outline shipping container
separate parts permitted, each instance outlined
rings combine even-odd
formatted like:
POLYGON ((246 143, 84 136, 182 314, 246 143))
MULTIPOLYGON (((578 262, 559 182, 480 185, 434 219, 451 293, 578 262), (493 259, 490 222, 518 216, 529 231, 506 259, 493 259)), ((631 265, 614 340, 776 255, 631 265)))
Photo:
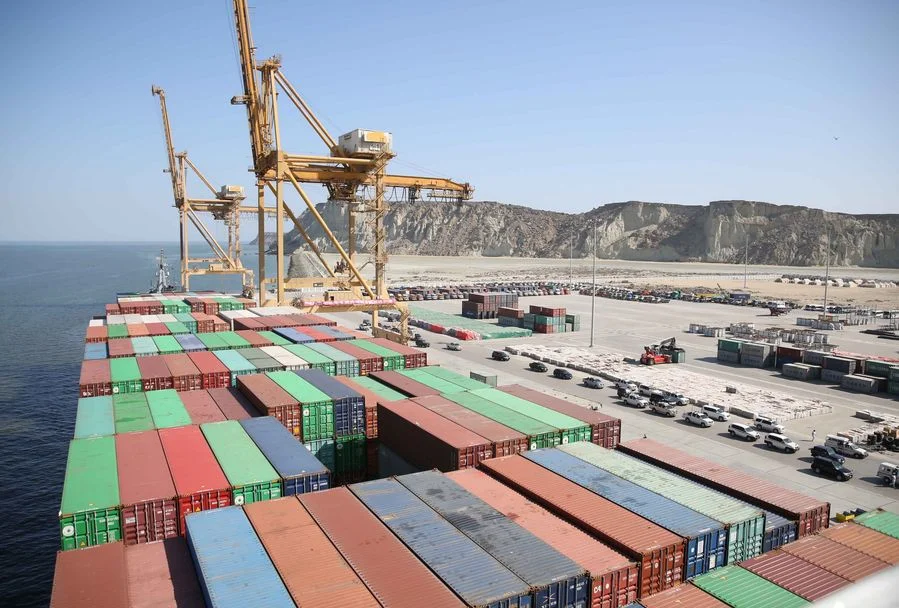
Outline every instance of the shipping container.
POLYGON ((797 525, 795 521, 791 521, 782 516, 770 511, 764 511, 765 519, 765 533, 763 544, 762 552, 766 553, 796 540, 796 531, 797 525))
POLYGON ((154 424, 157 429, 188 425, 191 424, 191 419, 183 404, 178 392, 172 389, 155 391, 146 394, 146 398, 154 424))
POLYGON ((270 341, 272 345, 280 346, 284 346, 292 344, 291 341, 276 333, 273 331, 262 330, 264 331, 256 331, 257 334, 262 338, 270 341))
POLYGON ((886 562, 824 537, 819 534, 807 537, 785 546, 781 550, 822 568, 852 582, 858 581, 865 577, 890 567, 886 562))
POLYGON ((112 390, 109 360, 87 360, 82 362, 79 383, 79 393, 81 397, 88 397, 112 395, 112 390))
POLYGON ((231 349, 241 349, 253 346, 249 341, 233 331, 225 331, 217 334, 226 344, 231 349))
POLYGON ((240 330, 233 332, 247 342, 250 346, 257 347, 261 347, 273 345, 275 343, 269 338, 263 336, 258 332, 250 330, 240 330))
POLYGON ((311 338, 315 343, 332 343, 336 341, 336 337, 328 333, 319 330, 312 326, 303 326, 301 327, 295 327, 295 331, 300 335, 305 335, 311 338))
POLYGON ((332 476, 336 469, 336 453, 334 439, 328 438, 326 439, 321 439, 304 442, 303 445, 321 463, 332 472, 331 485, 338 485, 332 476))
POLYGON ((281 363, 258 348, 249 348, 239 351, 241 356, 243 357, 261 373, 272 371, 281 371, 285 370, 285 365, 281 363))
POLYGON ((682 538, 534 463, 519 455, 485 461, 481 466, 489 474, 562 518, 637 562, 640 570, 637 597, 644 597, 677 585, 683 580, 684 554, 684 542, 682 538))
POLYGON ((80 439, 99 436, 113 435, 115 431, 115 421, 113 411, 113 401, 111 396, 102 396, 98 397, 78 398, 74 435, 74 439, 80 439))
POLYGON ((183 352, 183 349, 176 339, 170 335, 161 335, 153 338, 154 343, 160 355, 161 354, 174 354, 183 352))
POLYGON ((115 441, 113 436, 86 438, 70 441, 59 518, 62 551, 121 541, 120 500, 117 471, 115 441))
POLYGON ((145 357, 159 354, 158 350, 152 338, 148 336, 143 337, 136 337, 131 339, 135 357, 145 357))
MULTIPOLYGON (((337 375, 334 379, 357 392, 363 397, 365 410, 365 435, 367 439, 372 439, 377 437, 377 404, 380 399, 378 395, 354 382, 360 378, 368 379, 368 377, 359 377, 352 379, 337 375)), ((405 397, 400 396, 400 401, 405 397)))
POLYGON ((375 344, 398 353, 404 356, 405 364, 405 368, 415 368, 427 366, 427 352, 422 350, 405 345, 396 343, 383 338, 372 338, 368 340, 371 344, 375 344))
POLYGON ((107 327, 103 325, 98 326, 88 326, 85 336, 85 343, 102 343, 107 341, 108 337, 107 327))
POLYGON ((310 441, 334 437, 335 433, 334 406, 330 397, 304 379, 292 372, 278 371, 266 375, 295 400, 296 406, 270 410, 268 415, 273 415, 281 420, 282 424, 304 443, 310 441), (280 410, 281 416, 276 415, 280 410))
POLYGON ((431 608, 461 608, 465 605, 383 524, 346 488, 337 488, 325 493, 302 495, 299 500, 344 558, 358 574, 382 605, 394 608, 417 608, 423 604, 431 608))
POLYGON ((316 339, 312 336, 308 334, 300 332, 295 328, 291 327, 289 328, 279 328, 274 330, 274 333, 288 340, 293 343, 300 344, 316 343, 316 339))
POLYGON ((247 606, 264 606, 268 608, 294 608, 295 605, 242 508, 232 506, 211 511, 191 514, 186 521, 188 543, 206 604, 209 608, 243 608, 247 606))
POLYGON ((354 357, 358 361, 359 367, 359 375, 366 375, 370 373, 384 370, 384 361, 382 357, 359 347, 348 343, 335 341, 328 344, 334 349, 354 357))
POLYGON ((665 469, 687 477, 699 483, 761 508, 772 511, 797 522, 797 538, 814 533, 829 526, 830 504, 787 489, 755 476, 744 473, 648 439, 639 439, 627 442, 618 447, 621 451, 665 469))
POLYGON ((467 376, 460 374, 439 366, 428 366, 421 369, 431 375, 455 384, 465 390, 477 390, 491 387, 487 384, 476 380, 467 376))
POLYGON ((360 369, 358 360, 353 356, 338 350, 327 344, 311 344, 305 345, 310 349, 323 355, 335 362, 335 375, 351 376, 360 376, 360 369))
POLYGON ((383 370, 398 370, 405 369, 405 357, 401 354, 393 350, 371 342, 367 340, 356 339, 345 342, 380 357, 383 361, 383 370))
POLYGON ((465 408, 497 422, 523 434, 528 438, 530 450, 546 447, 552 447, 561 443, 561 438, 558 430, 529 417, 482 398, 470 392, 460 392, 441 396, 465 408))
POLYGON ((170 373, 172 381, 172 388, 178 391, 190 391, 202 389, 202 378, 200 372, 186 353, 177 354, 161 355, 160 358, 164 362, 170 373))
POLYGON ((491 442, 493 456, 498 457, 511 455, 526 451, 529 445, 527 436, 497 422, 465 408, 443 397, 437 396, 428 396, 411 399, 416 403, 467 429, 491 442))
POLYGON ((178 500, 179 531, 183 534, 185 530, 185 516, 189 513, 223 507, 231 505, 231 492, 228 482, 206 440, 197 426, 186 426, 160 430, 158 433, 174 483, 178 500))
POLYGON ((107 327, 107 333, 108 339, 123 338, 127 338, 128 336, 127 328, 125 327, 124 323, 114 324, 110 323, 107 327))
POLYGON ((175 337, 180 335, 189 334, 190 332, 188 325, 180 321, 176 321, 172 322, 166 322, 165 324, 170 333, 175 337))
POLYGON ((143 391, 156 391, 174 388, 174 381, 171 372, 162 357, 158 356, 137 357, 137 364, 139 369, 143 391))
POLYGON ((639 608, 727 608, 728 604, 724 603, 695 586, 689 584, 685 584, 645 598, 641 598, 640 602, 633 605, 639 608))
POLYGON ((186 353, 187 355, 200 373, 201 381, 201 388, 206 389, 221 388, 231 386, 231 373, 228 367, 218 358, 211 352, 202 351, 186 353))
POLYGON ((126 579, 125 552, 123 543, 113 543, 82 551, 68 551, 57 553, 50 603, 51 608, 119 608, 130 605, 126 579))
POLYGON ((395 479, 383 479, 354 485, 349 488, 395 535, 451 589, 472 608, 522 608, 534 605, 528 585, 451 524, 441 517, 395 479))
POLYGON ((131 338, 126 337, 124 338, 116 338, 110 339, 107 343, 107 350, 109 358, 117 358, 134 356, 135 352, 131 338))
POLYGON ((336 375, 335 363, 333 360, 318 352, 301 344, 289 344, 282 347, 287 351, 305 362, 308 367, 314 369, 318 369, 331 376, 336 375))
POLYGON ((277 498, 283 495, 281 481, 276 472, 237 421, 229 421, 202 424, 200 428, 231 486, 233 504, 240 505, 277 498))
POLYGON ((842 524, 829 528, 820 534, 821 536, 876 558, 891 565, 899 564, 899 540, 866 527, 853 524, 842 524))
POLYGON ((545 449, 526 453, 525 457, 543 467, 648 520, 682 537, 685 543, 684 578, 689 579, 725 564, 727 556, 727 530, 723 524, 646 488, 626 480, 558 449, 545 449))
POLYGON ((512 410, 535 419, 559 430, 562 444, 573 442, 587 442, 591 440, 592 430, 590 426, 569 416, 550 410, 539 405, 493 388, 484 388, 471 393, 512 410))
POLYGON ((179 536, 176 491, 157 431, 146 431, 115 436, 115 444, 120 498, 122 506, 121 521, 122 537, 126 545, 142 544, 179 536))
POLYGON ((253 374, 238 378, 237 388, 257 410, 264 416, 273 416, 292 433, 299 437, 301 414, 299 402, 269 377, 263 374, 253 374))
POLYGON ((130 547, 125 553, 129 602, 129 608, 159 608, 169 606, 192 608, 205 606, 190 553, 184 538, 178 537, 161 542, 130 547))
POLYGON ((83 360, 100 360, 108 358, 107 344, 105 343, 89 343, 85 344, 83 355, 83 360))
POLYGON ((333 472, 333 485, 340 485, 358 482, 364 480, 367 469, 367 457, 366 440, 364 434, 336 437, 334 441, 334 452, 335 456, 333 472))
MULTIPOLYGON (((452 394, 462 392, 468 390, 460 385, 440 377, 431 374, 427 372, 427 368, 419 368, 400 371, 400 375, 423 385, 435 393, 440 394, 452 394)), ((425 394, 433 394, 430 392, 425 392, 427 393, 410 395, 414 397, 421 396, 425 394)), ((396 389, 405 392, 410 392, 398 387, 396 389)))
POLYGON ((358 390, 363 389, 370 391, 377 396, 377 400, 386 402, 393 401, 399 401, 407 399, 407 395, 403 394, 376 380, 371 376, 358 376, 360 377, 345 378, 349 384, 358 390))
POLYGON ((208 394, 212 397, 219 409, 227 420, 242 420, 260 415, 249 401, 235 388, 224 388, 208 389, 208 394))
POLYGON ((231 348, 221 335, 220 333, 216 333, 209 331, 203 331, 205 332, 194 334, 203 344, 208 351, 213 351, 227 349, 231 348))
POLYGON ((319 332, 335 338, 337 340, 345 341, 355 339, 359 337, 348 333, 337 327, 323 326, 313 326, 314 329, 319 332))
POLYGON ((287 496, 325 490, 330 486, 330 471, 310 453, 279 421, 269 416, 242 420, 240 424, 282 479, 284 490, 283 495, 287 496))
POLYGON ((499 387, 499 390, 532 402, 549 409, 589 424, 591 428, 591 442, 609 449, 614 449, 620 441, 621 425, 620 419, 597 412, 578 405, 517 384, 499 387))
POLYGON ((110 375, 113 394, 135 393, 143 390, 139 367, 138 367, 136 358, 132 357, 124 357, 109 360, 110 375))
POLYGON ((255 365, 247 359, 241 353, 246 353, 246 349, 240 352, 232 350, 222 350, 211 353, 230 371, 229 386, 237 387, 237 378, 240 376, 259 373, 255 365))
POLYGON ((294 371, 304 369, 309 369, 310 365, 304 360, 281 346, 263 346, 258 349, 271 358, 286 371, 294 371))
POLYGON ((899 515, 878 508, 877 510, 868 512, 855 517, 854 522, 875 530, 883 534, 899 539, 899 515))
MULTIPOLYGON (((436 388, 426 385, 412 378, 409 374, 421 370, 405 370, 402 374, 395 371, 376 372, 368 376, 387 387, 392 389, 409 397, 418 397, 430 395, 435 396, 439 395, 440 391, 436 388)), ((431 377, 435 382, 446 383, 444 381, 431 377)), ((455 387, 454 392, 461 391, 460 387, 455 387)))
POLYGON ((749 571, 733 564, 708 573, 693 580, 693 584, 734 608, 757 608, 761 606, 767 606, 781 608, 797 608, 807 605, 806 601, 800 597, 749 571))
POLYGON ((813 602, 826 596, 850 584, 848 580, 784 551, 777 551, 753 558, 740 564, 741 567, 809 601, 813 602))
POLYGON ((188 334, 183 334, 175 335, 176 340, 185 352, 202 352, 207 350, 205 344, 197 338, 195 334, 190 333, 188 334))
POLYGON ((321 371, 309 369, 293 372, 299 377, 307 382, 326 395, 333 403, 334 429, 334 435, 338 437, 342 436, 363 434, 366 430, 365 411, 365 402, 362 394, 321 371))
POLYGON ((485 474, 472 468, 448 473, 448 477, 498 511, 586 569, 592 581, 589 605, 594 608, 623 606, 636 597, 638 578, 637 565, 619 553, 607 547, 578 529, 485 474))
POLYGON ((122 394, 113 396, 113 408, 116 434, 151 430, 155 428, 147 400, 146 393, 137 393, 133 394, 122 394))

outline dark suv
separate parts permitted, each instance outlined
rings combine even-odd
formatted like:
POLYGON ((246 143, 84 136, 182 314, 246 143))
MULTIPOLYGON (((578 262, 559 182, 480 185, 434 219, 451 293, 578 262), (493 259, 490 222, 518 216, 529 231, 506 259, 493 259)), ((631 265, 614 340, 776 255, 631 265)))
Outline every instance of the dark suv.
POLYGON ((510 356, 507 352, 499 350, 494 350, 491 355, 492 359, 499 361, 510 361, 510 356))
POLYGON ((816 457, 811 466, 812 470, 816 473, 832 477, 840 481, 846 481, 854 476, 852 471, 843 465, 829 458, 824 458, 816 457))
POLYGON ((547 372, 548 370, 547 366, 541 362, 537 361, 529 363, 529 369, 533 371, 540 372, 547 372))
POLYGON ((574 377, 571 372, 563 368, 555 368, 553 372, 553 376, 559 379, 570 380, 574 377))
POLYGON ((840 455, 831 447, 823 445, 816 445, 810 448, 811 454, 815 459, 822 458, 832 460, 840 464, 844 464, 845 458, 840 455))

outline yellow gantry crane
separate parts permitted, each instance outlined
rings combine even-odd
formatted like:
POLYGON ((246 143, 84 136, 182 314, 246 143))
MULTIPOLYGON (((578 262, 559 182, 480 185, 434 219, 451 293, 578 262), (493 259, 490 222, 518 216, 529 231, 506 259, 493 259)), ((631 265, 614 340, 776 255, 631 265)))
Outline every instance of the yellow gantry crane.
POLYGON ((151 93, 159 98, 169 167, 163 171, 170 173, 175 207, 179 210, 180 232, 180 277, 182 289, 190 290, 190 277, 196 275, 241 275, 244 295, 251 296, 254 288, 253 270, 242 267, 240 239, 240 215, 241 211, 257 213, 256 207, 241 208, 241 203, 245 198, 243 186, 226 185, 217 190, 188 157, 187 152, 175 152, 164 90, 153 84, 151 93), (193 224, 212 250, 214 257, 190 258, 189 253, 189 223, 193 224), (211 213, 214 219, 226 222, 228 234, 227 250, 222 247, 197 214, 203 212, 211 213), (187 196, 186 176, 188 169, 192 171, 212 193, 212 198, 192 198, 187 196))
POLYGON ((376 334, 403 341, 407 336, 408 310, 388 297, 386 278, 387 261, 385 219, 388 208, 385 194, 389 188, 397 200, 421 200, 423 195, 432 200, 470 200, 474 194, 471 185, 444 178, 388 174, 387 165, 395 155, 392 150, 392 135, 388 132, 357 129, 334 139, 281 71, 280 57, 275 56, 257 64, 250 26, 247 0, 234 0, 237 38, 244 92, 230 101, 233 105, 246 105, 254 168, 257 180, 257 208, 259 216, 259 269, 258 284, 261 303, 266 303, 269 283, 274 285, 274 304, 288 303, 285 292, 291 290, 333 288, 346 291, 350 296, 345 304, 323 301, 320 296, 304 295, 290 300, 294 305, 310 311, 326 309, 332 311, 360 310, 372 312, 372 323, 376 334), (326 155, 291 154, 284 151, 281 140, 278 98, 281 93, 288 98, 325 145, 326 155), (286 279, 284 275, 284 215, 290 218, 303 238, 327 269, 329 277, 286 279), (348 204, 347 222, 348 234, 346 245, 340 243, 302 187, 308 183, 326 186, 330 201, 348 204), (294 189, 341 258, 332 269, 285 201, 285 189, 294 189), (363 277, 356 262, 356 216, 361 213, 371 214, 374 235, 371 251, 374 262, 374 286, 363 277), (266 190, 274 195, 276 225, 275 244, 277 257, 275 278, 268 280, 265 268, 264 218, 266 190), (389 335, 379 328, 377 311, 383 308, 400 310, 402 329, 401 336, 389 335))

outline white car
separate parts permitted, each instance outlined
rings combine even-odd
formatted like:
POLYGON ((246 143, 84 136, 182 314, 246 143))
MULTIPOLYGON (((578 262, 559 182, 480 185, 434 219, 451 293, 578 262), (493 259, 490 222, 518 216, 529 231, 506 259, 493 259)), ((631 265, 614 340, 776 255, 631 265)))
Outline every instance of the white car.
POLYGON ((650 404, 650 409, 654 412, 661 415, 669 417, 676 417, 676 412, 675 405, 670 403, 662 402, 655 402, 650 404))
POLYGON ((747 424, 737 423, 731 423, 728 428, 728 433, 733 437, 745 440, 750 440, 754 441, 759 439, 759 432, 747 424))
POLYGON ((652 394, 653 388, 652 386, 644 384, 640 384, 638 387, 639 394, 648 397, 652 394))
POLYGON ((681 393, 667 392, 667 396, 675 400, 677 406, 685 406, 690 404, 690 400, 681 393))
POLYGON ((765 416, 757 415, 754 421, 754 426, 759 430, 763 432, 780 434, 784 432, 784 426, 772 418, 765 416))
POLYGON ((461 345, 457 342, 452 342, 447 344, 446 348, 451 351, 460 351, 462 350, 461 345))
POLYGON ((616 388, 621 388, 632 391, 637 391, 637 385, 631 381, 623 380, 618 380, 615 384, 616 388))
POLYGON ((799 446, 792 440, 786 436, 778 433, 771 433, 765 436, 765 443, 768 447, 782 451, 791 454, 796 452, 799 450, 799 446))
POLYGON ((720 421, 725 421, 729 420, 729 414, 722 407, 714 405, 706 405, 702 407, 702 412, 706 415, 713 420, 720 421))
POLYGON ((683 417, 688 423, 705 428, 711 427, 713 424, 713 420, 703 413, 699 411, 689 411, 684 413, 683 417))
POLYGON ((630 406, 642 409, 647 407, 649 404, 649 400, 635 393, 630 393, 623 398, 624 403, 630 406))

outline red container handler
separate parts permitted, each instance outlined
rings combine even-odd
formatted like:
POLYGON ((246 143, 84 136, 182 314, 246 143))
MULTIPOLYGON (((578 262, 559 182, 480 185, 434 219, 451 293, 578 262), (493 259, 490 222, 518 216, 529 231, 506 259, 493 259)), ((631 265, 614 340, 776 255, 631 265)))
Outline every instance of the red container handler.
POLYGON ((148 332, 150 336, 155 336, 170 335, 171 333, 167 326, 163 323, 147 323, 146 325, 148 332))
POLYGON ((80 397, 88 397, 112 395, 112 390, 109 360, 105 359, 99 360, 86 360, 82 361, 79 383, 79 391, 80 397))
POLYGON ((62 551, 57 553, 50 603, 51 608, 119 608, 130 605, 126 580, 125 549, 123 543, 108 543, 80 550, 62 551))
POLYGON ((850 581, 855 582, 889 567, 887 563, 864 553, 819 535, 813 535, 782 546, 781 550, 817 566, 850 581))
POLYGON ((374 515, 345 486, 326 491, 297 495, 299 501, 349 564, 383 605, 393 608, 462 608, 466 605, 426 566, 374 515))
POLYGON ((175 500, 176 492, 168 464, 156 430, 115 435, 115 442, 120 498, 122 505, 122 538, 126 545, 142 544, 177 537, 179 533, 177 505, 175 500))
POLYGON ((201 388, 208 389, 227 387, 231 386, 231 379, 230 370, 211 352, 205 351, 185 353, 199 371, 201 378, 201 388))
POLYGON ((515 384, 498 388, 502 391, 529 401, 589 424, 591 428, 591 442, 609 449, 614 449, 620 441, 621 425, 620 419, 600 413, 544 393, 515 384))
POLYGON ((88 326, 85 337, 85 343, 99 343, 106 342, 108 338, 108 331, 107 326, 88 326))
POLYGON ((269 346, 274 345, 272 341, 260 335, 258 332, 250 330, 238 330, 234 332, 247 341, 253 347, 269 346))
POLYGON ((444 472, 477 466, 482 461, 493 457, 492 445, 489 440, 437 414, 410 400, 378 403, 379 439, 382 443, 411 464, 424 469, 436 468, 444 472))
POLYGON ((249 330, 260 331, 265 330, 269 327, 260 321, 264 317, 254 317, 252 318, 237 318, 233 319, 233 325, 235 330, 249 330))
POLYGON ((146 357, 138 357, 136 360, 139 368, 143 389, 145 391, 149 391, 170 389, 174 388, 174 381, 171 372, 166 363, 161 356, 148 356, 146 357))
POLYGON ((172 380, 174 389, 178 391, 187 391, 200 390, 202 387, 202 380, 201 373, 187 354, 183 353, 160 355, 159 358, 164 361, 170 373, 172 380))
POLYGON ((133 344, 130 338, 116 338, 108 340, 107 344, 108 354, 109 358, 117 358, 134 356, 133 344))
POLYGON ((377 404, 380 397, 373 392, 353 382, 349 379, 343 376, 336 376, 334 379, 364 396, 365 408, 366 438, 371 439, 377 438, 378 434, 377 413, 377 404))
POLYGON ((178 529, 183 536, 185 529, 184 518, 188 513, 228 506, 232 503, 230 486, 215 457, 198 426, 184 426, 158 430, 159 436, 177 493, 178 529))
POLYGON ((369 374, 372 378, 401 393, 410 397, 439 396, 439 391, 435 389, 403 375, 395 371, 382 371, 369 374))
POLYGON ((822 568, 784 551, 773 551, 740 563, 741 567, 811 602, 818 600, 850 584, 849 580, 845 579, 822 568))
POLYGON ((405 362, 405 368, 409 369, 427 366, 427 353, 421 350, 397 343, 384 338, 369 338, 370 342, 378 345, 403 355, 405 362))
POLYGON ((240 420, 257 416, 260 414, 255 408, 236 388, 224 388, 208 389, 208 393, 213 399, 226 419, 231 420, 240 420))
POLYGON ((261 415, 274 417, 296 437, 301 437, 302 427, 303 408, 299 402, 270 378, 263 374, 252 374, 254 375, 238 376, 237 381, 237 387, 240 392, 255 408, 261 415))
POLYGON ((670 446, 647 439, 637 439, 620 444, 618 450, 665 469, 682 475, 700 483, 751 504, 776 513, 797 522, 797 537, 801 538, 827 528, 829 524, 830 504, 782 487, 758 477, 735 470, 702 458, 696 457, 670 446))
POLYGON ((160 542, 129 547, 125 552, 129 608, 159 608, 169 606, 175 606, 188 608, 205 606, 187 543, 184 538, 178 537, 160 542))
POLYGON ((227 420, 216 403, 206 390, 197 390, 185 392, 179 396, 191 420, 192 424, 198 425, 209 422, 217 422, 227 420))
POLYGON ((642 598, 681 584, 684 574, 684 539, 666 530, 521 456, 517 455, 483 461, 480 466, 484 471, 614 549, 637 562, 640 571, 636 597, 642 598))
POLYGON ((308 336, 318 343, 332 343, 338 340, 335 337, 317 330, 310 326, 294 327, 294 330, 301 334, 308 336))
MULTIPOLYGON (((375 354, 358 347, 342 341, 333 341, 328 345, 354 357, 358 360, 360 370, 359 375, 367 375, 373 372, 379 372, 384 370, 384 365, 383 358, 375 354)), ((307 328, 302 328, 304 332, 307 328)))
POLYGON ((410 399, 416 403, 489 440, 492 445, 494 457, 499 457, 513 455, 527 450, 529 446, 528 437, 523 434, 461 406, 440 396, 426 396, 410 399))

